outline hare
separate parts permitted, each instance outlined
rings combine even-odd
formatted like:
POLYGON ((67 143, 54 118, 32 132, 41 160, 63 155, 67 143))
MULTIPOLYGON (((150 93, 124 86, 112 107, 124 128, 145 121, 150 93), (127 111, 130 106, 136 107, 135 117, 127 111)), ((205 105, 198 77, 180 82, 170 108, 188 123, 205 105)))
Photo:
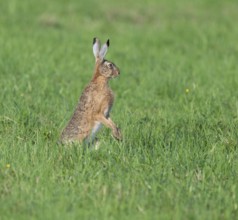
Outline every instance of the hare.
POLYGON ((93 53, 95 57, 96 62, 93 77, 89 84, 85 88, 80 98, 77 106, 71 119, 63 131, 61 135, 61 143, 84 142, 89 144, 93 143, 96 134, 101 127, 102 124, 111 129, 113 137, 118 140, 122 140, 122 136, 120 130, 110 118, 110 112, 112 108, 114 99, 113 93, 108 84, 109 80, 116 77, 120 74, 119 68, 113 63, 109 61, 104 59, 108 49, 109 45, 109 39, 100 49, 100 43, 99 39, 95 38, 93 40, 93 53))

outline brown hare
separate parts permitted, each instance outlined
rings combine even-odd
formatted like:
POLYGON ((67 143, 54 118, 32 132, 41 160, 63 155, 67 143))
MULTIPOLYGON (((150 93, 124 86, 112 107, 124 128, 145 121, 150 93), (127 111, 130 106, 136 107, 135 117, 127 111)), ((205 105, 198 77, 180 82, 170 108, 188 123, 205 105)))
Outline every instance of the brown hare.
POLYGON ((95 38, 93 40, 93 53, 95 57, 96 62, 93 77, 89 84, 85 88, 80 98, 77 106, 71 119, 63 131, 61 135, 61 143, 65 144, 75 142, 85 142, 89 144, 93 143, 93 141, 97 132, 100 128, 102 124, 111 129, 113 137, 118 140, 122 140, 122 136, 120 130, 110 118, 110 111, 112 107, 114 99, 113 93, 108 84, 109 80, 116 77, 120 74, 119 68, 113 63, 109 61, 104 59, 108 49, 109 45, 109 39, 100 49, 100 43, 99 39, 95 38))

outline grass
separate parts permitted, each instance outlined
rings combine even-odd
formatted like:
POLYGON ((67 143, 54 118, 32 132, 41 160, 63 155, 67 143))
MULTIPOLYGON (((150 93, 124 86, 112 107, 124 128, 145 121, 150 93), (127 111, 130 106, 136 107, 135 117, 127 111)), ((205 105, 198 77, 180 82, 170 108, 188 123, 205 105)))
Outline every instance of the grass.
POLYGON ((0 2, 0 184, 0 219, 236 219, 238 214, 238 89, 238 67, 237 63, 238 49, 237 39, 238 35, 238 5, 235 0, 167 1, 162 0, 136 1, 131 0, 116 2, 105 0, 103 3, 91 0, 84 2, 74 0, 45 1, 10 0, 0 2), (114 141, 106 127, 100 131, 101 147, 99 151, 89 151, 76 146, 69 148, 55 144, 61 131, 69 119, 77 102, 80 93, 91 78, 94 65, 94 58, 92 52, 92 39, 95 35, 104 41, 110 37, 111 45, 107 57, 121 68, 121 76, 110 83, 116 95, 116 99, 111 118, 122 128, 124 140, 121 144, 114 141))

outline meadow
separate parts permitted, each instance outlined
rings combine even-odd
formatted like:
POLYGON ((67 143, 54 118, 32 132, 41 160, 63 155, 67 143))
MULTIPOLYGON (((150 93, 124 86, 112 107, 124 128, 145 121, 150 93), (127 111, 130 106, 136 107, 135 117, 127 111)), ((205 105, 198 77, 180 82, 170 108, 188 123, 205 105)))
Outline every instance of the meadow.
POLYGON ((238 2, 234 0, 179 0, 146 0, 97 1, 59 0, 55 1, 1 0, 0 5, 0 220, 19 219, 146 219, 207 219, 238 219, 238 39, 238 2), (106 58, 114 62, 121 69, 121 76, 109 82, 116 96, 111 116, 121 129, 124 137, 122 142, 115 141, 107 128, 103 128, 97 136, 101 141, 100 149, 96 151, 83 148, 79 145, 69 147, 56 145, 60 134, 72 114, 82 91, 91 78, 95 62, 92 51, 92 39, 96 36, 105 41, 110 37, 111 44, 106 58))

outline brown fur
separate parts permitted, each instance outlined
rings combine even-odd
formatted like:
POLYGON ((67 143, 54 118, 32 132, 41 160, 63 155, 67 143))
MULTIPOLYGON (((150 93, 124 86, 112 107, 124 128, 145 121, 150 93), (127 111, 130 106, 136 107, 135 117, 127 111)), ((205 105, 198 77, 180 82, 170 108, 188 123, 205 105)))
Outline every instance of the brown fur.
MULTIPOLYGON (((108 84, 109 79, 113 78, 119 75, 120 73, 119 69, 111 62, 104 60, 104 58, 97 55, 96 58, 96 64, 93 77, 89 84, 85 88, 79 100, 78 106, 77 106, 71 119, 68 124, 63 131, 61 137, 61 143, 77 142, 81 142, 85 140, 91 141, 90 138, 92 130, 96 125, 100 123, 111 129, 113 135, 117 140, 121 140, 122 138, 120 131, 114 123, 110 118, 110 111, 112 107, 114 99, 113 93, 108 84)), ((100 41, 97 39, 98 43, 100 41)))

